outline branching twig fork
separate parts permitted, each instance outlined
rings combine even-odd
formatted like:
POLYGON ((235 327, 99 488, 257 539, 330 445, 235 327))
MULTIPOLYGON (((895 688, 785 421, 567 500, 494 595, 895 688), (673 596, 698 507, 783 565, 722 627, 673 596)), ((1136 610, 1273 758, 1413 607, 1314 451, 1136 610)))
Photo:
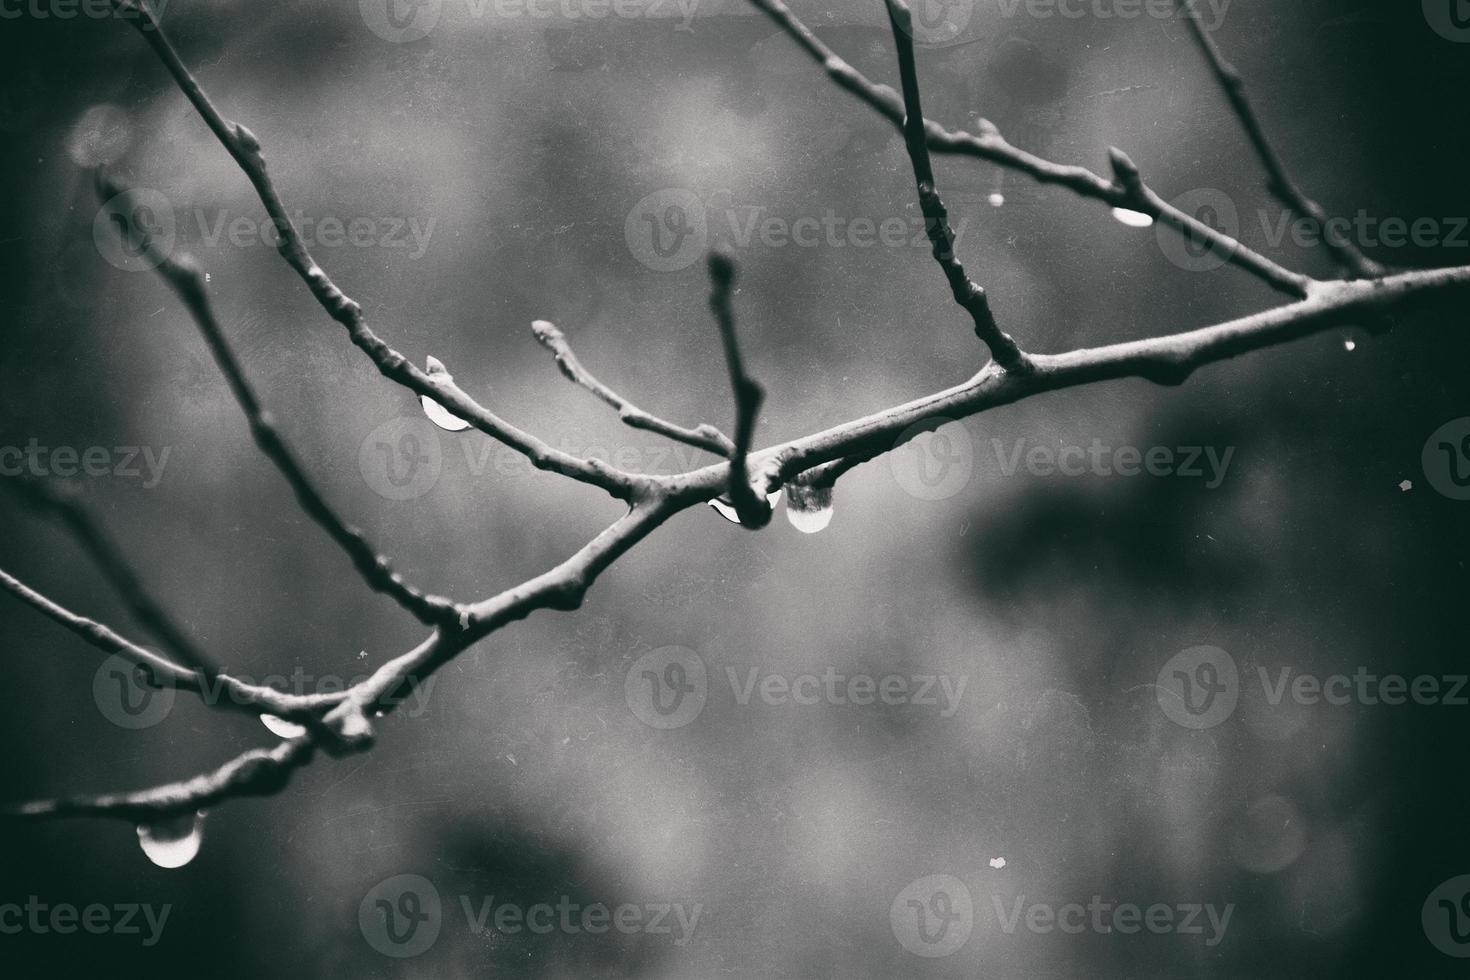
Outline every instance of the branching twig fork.
MULTIPOLYGON (((972 156, 1026 174, 1041 183, 1057 185, 1114 207, 1139 211, 1210 249, 1216 255, 1252 274, 1276 290, 1297 299, 1306 296, 1312 279, 1287 269, 1230 236, 1186 214, 1140 183, 1136 188, 1109 181, 1081 166, 1057 164, 1010 145, 992 123, 983 122, 979 135, 959 130, 950 131, 930 119, 923 123, 931 152, 972 156)), ((903 100, 889 87, 872 82, 829 48, 779 0, 750 0, 796 41, 821 66, 839 87, 857 97, 903 132, 905 115, 903 100)))
POLYGON ((1329 218, 1324 208, 1302 190, 1292 177, 1267 137, 1247 94, 1244 81, 1238 72, 1224 57, 1218 45, 1193 10, 1193 0, 1181 0, 1182 15, 1245 131, 1267 174, 1267 189, 1285 205, 1313 223, 1323 242, 1339 264, 1359 278, 1377 278, 1386 271, 1384 267, 1366 256, 1350 241, 1343 237, 1330 234, 1329 218))
MULTIPOLYGON (((763 489, 797 478, 829 485, 855 464, 882 455, 923 429, 1050 391, 1132 376, 1168 386, 1181 383, 1200 367, 1377 315, 1470 294, 1470 267, 1407 272, 1372 280, 1318 282, 1284 269, 1170 208, 1149 191, 1129 159, 1113 152, 1114 183, 1083 169, 1052 164, 1010 147, 992 128, 980 136, 949 132, 925 120, 924 133, 929 151, 962 153, 1002 163, 1115 206, 1144 210, 1212 245, 1229 251, 1232 260, 1298 300, 1250 316, 1175 334, 1052 355, 1028 354, 1028 371, 1008 371, 993 362, 965 383, 766 449, 750 451, 751 398, 740 408, 741 378, 748 382, 735 340, 730 302, 735 270, 724 255, 712 258, 712 304, 721 327, 742 423, 733 442, 732 459, 683 474, 622 483, 629 475, 582 468, 567 474, 630 500, 629 511, 567 560, 538 577, 461 609, 454 624, 442 623, 415 648, 390 661, 347 693, 311 702, 336 751, 367 748, 373 740, 368 716, 391 710, 405 686, 419 682, 479 640, 538 609, 575 610, 600 573, 673 515, 743 485, 753 493, 752 472, 763 489)), ((179 812, 239 795, 275 791, 311 754, 311 737, 244 754, 212 773, 144 792, 22 805, 10 812, 24 816, 95 815, 140 819, 179 812)), ((355 303, 334 312, 325 274, 311 264, 305 273, 316 295, 387 375, 465 417, 484 410, 454 388, 431 381, 362 328, 355 303)), ((845 87, 902 128, 905 106, 890 89, 873 85, 833 55, 777 0, 751 0, 781 23, 845 87)), ((149 37, 181 85, 227 146, 244 128, 222 122, 162 38, 149 37)), ((281 207, 258 156, 258 144, 249 136, 250 153, 237 156, 274 217, 281 207)), ((31 603, 84 635, 94 623, 74 623, 35 602, 31 603)), ((502 439, 493 416, 476 426, 502 439)), ((116 645, 101 633, 92 642, 116 645)), ((134 0, 113 0, 134 9, 134 0)))
POLYGON ((581 364, 562 331, 549 321, 539 320, 532 323, 532 331, 537 340, 552 353, 559 368, 570 381, 584 388, 618 412, 620 419, 630 427, 656 433, 685 444, 728 458, 734 453, 735 446, 731 439, 714 426, 703 424, 692 429, 675 424, 653 415, 638 407, 595 377, 581 364))
POLYGON ((77 499, 73 488, 28 478, 9 478, 2 482, 32 509, 53 514, 68 530, 130 610, 139 624, 161 642, 167 650, 206 677, 211 677, 219 672, 213 661, 147 590, 139 575, 107 532, 77 499))

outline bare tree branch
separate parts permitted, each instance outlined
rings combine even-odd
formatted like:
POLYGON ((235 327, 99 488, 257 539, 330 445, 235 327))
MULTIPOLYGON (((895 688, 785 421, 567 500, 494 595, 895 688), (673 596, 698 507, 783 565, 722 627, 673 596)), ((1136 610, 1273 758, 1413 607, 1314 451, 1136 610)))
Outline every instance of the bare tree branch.
POLYGON ((227 674, 218 673, 208 678, 201 672, 181 666, 124 638, 102 623, 76 614, 26 585, 5 571, 0 569, 0 587, 105 653, 120 655, 146 669, 145 676, 151 685, 157 687, 170 686, 201 694, 209 706, 235 710, 257 715, 262 711, 293 720, 307 720, 342 700, 344 695, 290 695, 269 688, 245 683, 227 674))
POLYGON ((680 426, 645 412, 593 376, 579 361, 562 331, 549 321, 537 320, 532 323, 533 333, 538 341, 552 353, 558 366, 566 378, 586 389, 616 411, 623 422, 633 428, 649 431, 727 458, 734 452, 735 446, 728 436, 715 427, 705 424, 692 429, 680 426))
POLYGON ((191 778, 141 791, 65 798, 24 803, 0 810, 0 816, 27 818, 104 817, 146 824, 197 811, 234 798, 272 795, 284 788, 292 772, 311 761, 316 747, 307 737, 281 741, 275 748, 248 750, 215 770, 191 778))
POLYGON ((912 14, 901 0, 886 0, 893 35, 897 46, 905 113, 903 128, 908 153, 917 184, 919 201, 935 258, 949 283, 956 303, 971 315, 976 335, 986 344, 996 362, 1008 370, 1025 371, 1028 366, 1026 356, 1014 340, 997 325, 984 289, 969 277, 955 253, 955 235, 949 224, 947 210, 938 192, 929 152, 914 52, 912 14))
MULTIPOLYGON (((199 328, 235 398, 245 414, 254 440, 264 455, 274 463, 292 489, 300 506, 347 554, 362 578, 371 588, 390 597, 423 622, 430 625, 458 614, 451 600, 421 592, 404 581, 358 529, 344 522, 316 489, 279 432, 270 413, 264 409, 213 312, 202 272, 192 259, 164 254, 141 229, 140 242, 162 277, 183 302, 199 328)), ((125 191, 98 171, 98 193, 104 204, 115 200, 125 191)))
POLYGON ((1248 98, 1244 81, 1236 69, 1226 61, 1212 36, 1207 32, 1194 11, 1194 0, 1181 0, 1181 13, 1244 129, 1268 176, 1267 187, 1269 192, 1289 208, 1313 222, 1323 241, 1338 263, 1359 278, 1377 278, 1386 271, 1384 267, 1370 259, 1344 237, 1331 235, 1326 210, 1306 194, 1294 180, 1271 144, 1248 98))
POLYGON ((603 489, 619 499, 632 500, 642 489, 641 479, 595 460, 584 460, 558 450, 494 415, 445 376, 421 371, 368 328, 359 304, 346 295, 311 257, 270 178, 258 139, 243 125, 224 119, 179 57, 152 10, 141 0, 111 0, 114 9, 122 12, 154 50, 190 103, 250 180, 280 236, 278 251, 303 281, 326 312, 346 329, 352 342, 370 358, 384 376, 420 395, 433 399, 477 429, 524 454, 536 468, 563 474, 603 489))
POLYGON ((728 467, 727 493, 740 523, 745 528, 757 529, 766 525, 771 518, 772 508, 765 488, 758 494, 753 487, 747 461, 751 446, 755 424, 765 397, 764 389, 747 373, 740 347, 733 312, 733 289, 736 276, 735 262, 728 254, 716 251, 708 257, 708 270, 711 283, 710 306, 718 325, 734 398, 737 419, 734 449, 728 467))
MULTIPOLYGON (((1135 377, 1166 385, 1181 384, 1199 367, 1361 320, 1470 294, 1470 266, 1403 273, 1372 280, 1319 282, 1282 268, 1167 205, 1149 190, 1127 155, 1112 151, 1113 183, 1081 168, 1055 165, 1010 147, 991 126, 981 136, 949 132, 923 119, 912 53, 899 55, 911 123, 904 126, 905 104, 888 88, 873 85, 834 55, 777 0, 751 0, 784 27, 838 82, 909 134, 916 179, 933 195, 925 214, 941 214, 927 152, 961 153, 998 162, 1108 204, 1144 211, 1220 251, 1297 301, 1215 326, 1055 355, 1028 354, 1024 371, 1005 370, 1001 354, 965 383, 764 450, 750 449, 762 391, 746 372, 735 331, 732 303, 735 268, 726 255, 711 256, 711 304, 721 330, 739 421, 726 461, 672 477, 636 477, 544 449, 542 444, 498 420, 453 385, 446 373, 424 374, 366 330, 358 310, 312 262, 287 222, 283 226, 283 252, 327 309, 388 377, 436 401, 529 456, 537 465, 607 489, 631 504, 626 513, 576 553, 545 573, 491 597, 457 608, 455 619, 440 621, 426 639, 341 695, 300 699, 266 690, 255 704, 314 724, 311 736, 245 755, 195 779, 134 793, 25 805, 10 811, 19 816, 118 815, 132 819, 179 813, 236 796, 275 792, 293 768, 309 760, 315 742, 335 754, 365 750, 374 741, 370 717, 393 710, 404 692, 483 638, 538 609, 575 610, 599 575, 647 535, 681 511, 728 492, 754 524, 769 521, 770 504, 757 493, 794 479, 827 489, 853 466, 884 454, 926 428, 1040 394, 1113 379, 1135 377)), ((254 136, 219 116, 163 37, 155 19, 146 14, 146 36, 185 93, 250 177, 273 219, 285 213, 267 176, 254 136)), ((201 676, 135 647, 100 625, 72 614, 0 572, 1 586, 103 649, 155 661, 183 686, 198 685, 201 676)), ((198 272, 183 263, 165 272, 187 306, 208 310, 198 272)), ((565 373, 623 412, 628 404, 571 362, 558 358, 565 373)), ((137 0, 112 0, 120 8, 139 11, 137 0)), ((957 262, 944 270, 969 281, 957 262)))
POLYGON ((2 482, 33 510, 51 513, 66 527, 128 607, 139 624, 156 638, 172 653, 207 677, 217 675, 218 669, 211 658, 202 650, 149 593, 138 574, 106 531, 75 498, 74 490, 27 478, 12 478, 2 482))
MULTIPOLYGON (((983 120, 980 134, 947 130, 933 120, 924 120, 927 143, 932 152, 969 156, 992 162, 1027 175, 1041 183, 1061 186, 1110 206, 1138 211, 1208 247, 1211 252, 1256 276, 1276 290, 1294 298, 1305 297, 1311 282, 1309 277, 1290 271, 1235 239, 1185 214, 1140 183, 1132 188, 1105 179, 1083 167, 1053 163, 1010 145, 993 124, 983 120)), ((902 100, 891 88, 871 82, 828 47, 779 0, 750 0, 793 38, 822 67, 839 87, 853 94, 903 131, 905 114, 902 100)))

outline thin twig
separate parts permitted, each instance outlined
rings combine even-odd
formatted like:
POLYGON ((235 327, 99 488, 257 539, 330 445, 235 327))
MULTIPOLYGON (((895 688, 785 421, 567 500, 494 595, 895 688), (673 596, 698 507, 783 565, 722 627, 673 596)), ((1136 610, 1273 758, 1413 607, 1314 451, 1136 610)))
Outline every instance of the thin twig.
POLYGON ((183 780, 140 791, 35 801, 0 809, 0 816, 27 818, 104 817, 146 824, 197 811, 234 798, 273 795, 285 787, 292 772, 312 761, 315 746, 307 737, 283 741, 273 748, 248 750, 215 770, 183 780))
POLYGON ((736 276, 735 262, 728 254, 717 251, 711 253, 708 260, 708 271, 711 282, 710 306, 718 325, 736 408, 736 431, 733 450, 728 467, 727 491, 741 526, 754 529, 765 526, 770 520, 772 509, 766 492, 757 493, 752 485, 747 460, 752 442, 755 424, 765 397, 763 388, 747 373, 738 340, 733 310, 733 289, 736 276))
POLYGON ((538 341, 552 353, 559 368, 566 378, 584 388, 618 412, 620 419, 630 427, 660 434, 677 441, 728 458, 736 448, 728 436, 711 425, 703 424, 691 429, 670 422, 642 410, 595 377, 579 361, 562 331, 549 321, 537 320, 532 323, 533 333, 538 341))
POLYGON ((305 721, 343 700, 341 693, 316 695, 291 695, 269 688, 246 683, 222 672, 206 678, 201 672, 182 666, 126 639, 104 624, 75 613, 28 586, 4 570, 0 570, 0 588, 24 602, 103 652, 121 656, 146 669, 145 676, 150 685, 158 688, 173 687, 198 693, 209 706, 255 714, 266 712, 285 718, 305 721))
POLYGON ((1324 208, 1305 193, 1292 177, 1267 137, 1248 97, 1244 81, 1237 70, 1226 60, 1214 39, 1206 30, 1193 10, 1193 0, 1181 0, 1182 15, 1243 127, 1268 177, 1268 191, 1285 205, 1313 223, 1321 238, 1338 263, 1358 278, 1376 278, 1384 274, 1385 268, 1365 255, 1346 238, 1329 234, 1329 218, 1324 208))
POLYGON ((207 677, 217 675, 218 669, 214 662, 152 596, 144 585, 139 575, 107 532, 77 500, 73 489, 30 478, 13 478, 2 482, 32 509, 53 514, 77 541, 130 610, 139 624, 156 638, 174 655, 207 677))
MULTIPOLYGON (((368 715, 391 710, 404 686, 418 683, 488 634, 539 609, 575 610, 599 575, 633 546, 680 511, 742 486, 754 496, 749 475, 755 471, 766 487, 789 479, 820 480, 825 487, 859 462, 879 456, 938 420, 964 418, 1041 393, 1132 376, 1163 384, 1180 384, 1199 367, 1317 333, 1391 309, 1398 312, 1429 301, 1470 294, 1470 266, 1404 273, 1377 280, 1321 283, 1283 270, 1210 229, 1197 229, 1151 195, 1129 159, 1114 152, 1115 182, 1109 183, 1081 168, 1058 166, 1012 149, 992 131, 981 137, 949 133, 926 121, 925 132, 929 149, 1005 160, 1027 173, 1117 206, 1148 208, 1215 248, 1226 247, 1234 261, 1301 300, 1243 318, 1195 330, 1056 355, 1029 355, 1031 370, 1011 373, 992 363, 963 384, 764 450, 750 452, 750 438, 759 402, 747 396, 760 389, 746 376, 735 335, 731 298, 735 269, 721 256, 711 259, 712 305, 719 319, 741 418, 731 460, 679 475, 612 487, 626 491, 631 509, 571 557, 542 575, 462 609, 455 624, 442 624, 425 640, 334 700, 312 699, 311 710, 330 708, 323 721, 340 739, 336 752, 360 750, 373 743, 368 715)), ((10 812, 26 816, 54 816, 69 813, 134 816, 177 812, 247 793, 273 792, 285 783, 280 771, 303 763, 310 754, 310 741, 302 738, 263 755, 250 753, 203 777, 139 793, 25 805, 10 812), (268 775, 245 779, 236 774, 258 762, 268 775)), ((903 107, 891 90, 873 86, 831 54, 776 0, 752 0, 778 20, 787 19, 794 37, 826 66, 838 83, 902 126, 903 107)), ((174 75, 228 147, 237 127, 222 122, 164 41, 161 51, 173 57, 174 75)), ((427 384, 410 364, 403 383, 465 416, 478 406, 452 388, 427 384)), ((270 186, 255 150, 240 161, 259 189, 270 186)), ((71 625, 106 649, 118 642, 88 621, 71 625)), ((596 483, 584 470, 571 476, 596 483)), ((385 348, 389 362, 402 356, 385 348)), ((113 0, 134 9, 133 0, 113 0)), ((351 336, 362 347, 362 332, 351 336)))
MULTIPOLYGON (((932 152, 968 156, 991 162, 1027 175, 1041 183, 1065 187, 1082 196, 1098 200, 1110 206, 1138 211, 1209 247, 1212 252, 1262 280, 1276 290, 1297 299, 1307 295, 1312 279, 1287 269, 1230 236, 1189 216, 1148 189, 1142 195, 1080 166, 1054 163, 1010 145, 994 125, 984 120, 979 135, 960 130, 948 130, 930 119, 924 122, 927 145, 932 152)), ((839 87, 857 97, 903 132, 905 114, 902 98, 889 87, 871 82, 826 45, 779 0, 749 0, 794 39, 822 67, 839 87)))
MULTIPOLYGON (((456 617, 457 609, 450 599, 423 593, 406 582, 367 540, 361 531, 342 520, 312 483, 260 401, 214 314, 202 272, 192 259, 164 254, 142 228, 137 230, 142 247, 162 277, 183 302, 199 328, 247 421, 256 445, 284 476, 302 509, 342 548, 369 587, 391 598, 427 625, 456 617)), ((125 191, 98 171, 98 193, 104 203, 113 201, 125 191)))
POLYGON ((1007 370, 1025 371, 1028 367, 1026 355, 1017 344, 996 322, 985 290, 967 275, 965 268, 955 254, 955 235, 949 224, 948 212, 939 194, 929 152, 914 52, 912 14, 901 0, 887 0, 888 12, 897 49, 905 111, 904 136, 916 181, 920 205, 935 258, 949 283, 955 301, 971 315, 976 335, 987 345, 994 360, 1007 370))
POLYGON ((116 10, 123 12, 158 56, 184 95, 251 182, 280 237, 279 253, 305 283, 323 310, 347 330, 351 342, 367 355, 384 376, 421 396, 429 397, 482 432, 523 454, 535 467, 599 487, 619 499, 631 501, 643 490, 643 480, 594 459, 583 459, 561 451, 498 417, 459 388, 450 378, 420 370, 368 328, 359 303, 347 296, 312 258, 269 176, 259 141, 247 127, 223 117, 179 57, 154 13, 141 0, 110 0, 116 10))

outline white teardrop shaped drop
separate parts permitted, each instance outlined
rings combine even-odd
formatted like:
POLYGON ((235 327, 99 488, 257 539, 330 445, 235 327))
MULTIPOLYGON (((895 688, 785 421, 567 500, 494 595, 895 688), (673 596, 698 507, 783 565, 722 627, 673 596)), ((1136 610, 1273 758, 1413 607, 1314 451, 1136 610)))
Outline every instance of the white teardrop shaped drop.
MULTIPOLYGON (((714 510, 731 523, 737 524, 741 523, 736 509, 728 496, 722 495, 707 502, 714 510)), ((778 506, 783 496, 783 490, 779 489, 767 497, 772 510, 778 506)))
POLYGON ((739 516, 732 502, 724 497, 718 497, 708 501, 709 505, 721 516, 731 523, 740 524, 739 516))
POLYGON ((291 739, 299 737, 306 733, 306 727, 268 713, 262 713, 259 717, 263 725, 274 734, 284 739, 291 739))
POLYGON ((995 208, 1001 208, 1005 203, 1005 195, 997 191, 992 193, 988 197, 988 203, 995 208))
POLYGON ((1347 352, 1351 352, 1355 351, 1357 344, 1355 340, 1349 338, 1344 341, 1344 348, 1347 352))
MULTIPOLYGON (((471 428, 471 424, 450 412, 435 400, 425 395, 420 395, 421 404, 426 415, 435 425, 447 431, 458 432, 471 428)), ((441 361, 432 355, 427 355, 425 372, 431 375, 448 375, 447 369, 441 361)))
POLYGON ((157 866, 170 869, 182 867, 190 863, 199 852, 201 845, 205 811, 201 810, 193 814, 187 814, 152 824, 140 824, 136 829, 143 853, 157 866))
POLYGON ((813 487, 798 483, 789 484, 789 493, 786 511, 787 520, 796 529, 807 534, 818 533, 829 525, 833 516, 833 499, 834 489, 830 487, 813 487))
POLYGON ((1114 217, 1121 223, 1129 227, 1142 228, 1150 227, 1154 223, 1154 219, 1150 215, 1130 209, 1115 207, 1112 212, 1114 217))

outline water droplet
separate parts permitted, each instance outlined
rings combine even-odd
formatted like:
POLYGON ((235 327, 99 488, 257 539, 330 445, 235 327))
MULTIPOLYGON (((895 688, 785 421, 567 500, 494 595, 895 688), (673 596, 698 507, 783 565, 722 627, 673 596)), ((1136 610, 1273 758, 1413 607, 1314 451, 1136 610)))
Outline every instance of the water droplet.
POLYGON ((139 841, 144 854, 156 865, 163 868, 179 868, 191 862, 198 853, 201 847, 203 826, 206 813, 201 810, 193 814, 187 814, 152 824, 143 824, 136 827, 139 841))
POLYGON ((988 865, 993 869, 1003 869, 1007 863, 1004 857, 991 858, 988 865))
POLYGON ((833 487, 814 487, 798 483, 788 484, 789 493, 786 514, 790 524, 798 530, 807 534, 814 534, 829 526, 833 516, 833 487))
POLYGON ((307 730, 305 726, 289 721, 268 713, 262 713, 259 717, 263 725, 274 734, 284 739, 291 739, 299 737, 305 734, 307 730))
POLYGON ((66 149, 71 161, 81 167, 92 168, 113 163, 125 154, 133 140, 133 129, 128 113, 115 105, 100 104, 88 108, 76 121, 67 138, 66 149))
MULTIPOLYGON (((435 425, 447 431, 458 432, 471 428, 471 424, 450 412, 435 400, 421 394, 421 404, 426 415, 435 425)), ((426 358, 426 372, 431 375, 449 375, 445 365, 434 356, 430 355, 426 358)))
POLYGON ((1357 345, 1356 341, 1350 338, 1344 341, 1344 349, 1348 352, 1352 352, 1356 349, 1357 345))
POLYGON ((712 499, 708 503, 714 510, 728 521, 735 524, 741 523, 733 503, 727 498, 722 496, 712 499))
MULTIPOLYGON (((727 495, 722 495, 707 502, 713 509, 728 521, 735 524, 741 523, 734 504, 727 495)), ((768 500, 772 509, 778 506, 783 494, 783 490, 778 490, 769 496, 768 500)))
POLYGON ((1119 222, 1129 227, 1142 228, 1150 227, 1155 221, 1152 217, 1144 213, 1129 209, 1119 207, 1115 207, 1112 213, 1119 222))
POLYGON ((988 197, 988 203, 993 207, 997 208, 1002 207, 1005 203, 1005 196, 999 192, 993 192, 988 197))

